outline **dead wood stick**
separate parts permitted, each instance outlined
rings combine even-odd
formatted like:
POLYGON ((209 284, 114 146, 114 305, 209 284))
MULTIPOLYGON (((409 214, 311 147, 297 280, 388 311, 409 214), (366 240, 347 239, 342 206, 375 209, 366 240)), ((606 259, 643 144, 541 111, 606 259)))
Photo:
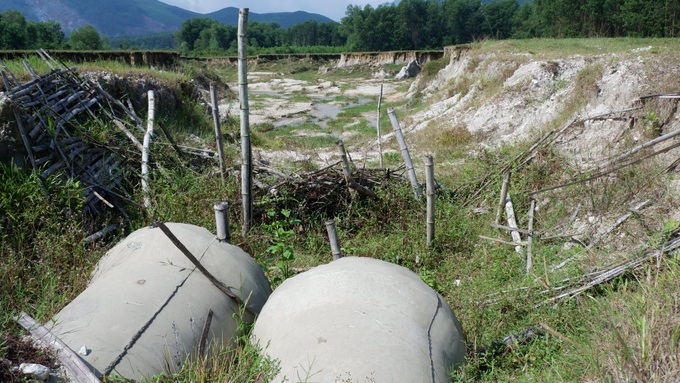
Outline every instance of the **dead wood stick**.
POLYGON ((600 243, 604 238, 604 237, 608 235, 622 224, 629 218, 634 214, 639 214, 639 209, 641 209, 648 204, 651 200, 645 200, 634 207, 627 213, 621 217, 612 225, 606 229, 604 233, 594 240, 588 247, 592 247, 600 243))
POLYGON ((504 225, 498 224, 491 224, 490 226, 494 228, 509 231, 516 231, 520 233, 529 235, 530 234, 536 234, 528 230, 516 227, 512 227, 504 225))
POLYGON ((86 244, 87 244, 91 243, 102 238, 107 234, 111 232, 117 228, 119 226, 116 224, 112 224, 97 232, 87 237, 82 241, 86 244))
MULTIPOLYGON (((514 229, 510 232, 511 236, 514 242, 518 243, 521 242, 521 237, 520 233, 516 229, 518 228, 515 216, 514 209, 511 198, 510 194, 508 194, 505 206, 505 209, 509 228, 510 227, 514 229)), ((517 253, 522 253, 522 247, 518 245, 514 248, 517 253)))
POLYGON ((38 170, 31 146, 28 140, 22 121, 21 116, 14 107, 14 112, 17 123, 17 126, 19 130, 28 155, 34 171, 37 173, 38 170))
POLYGON ((677 93, 668 93, 654 94, 642 96, 638 99, 642 101, 651 98, 680 98, 680 93, 675 92, 677 93))
POLYGON ((517 246, 523 246, 527 245, 527 242, 514 242, 506 241, 501 239, 480 235, 479 234, 479 238, 490 241, 495 242, 501 243, 506 245, 517 246))
POLYGON ((109 202, 100 195, 97 191, 93 191, 94 196, 96 197, 110 208, 114 208, 114 205, 109 202))
POLYGON ((168 130, 161 124, 157 122, 156 124, 161 130, 166 138, 167 139, 178 154, 179 157, 182 157, 182 152, 168 130))
POLYGON ((528 193, 532 196, 549 191, 550 191, 594 180, 602 177, 626 167, 634 165, 639 163, 645 160, 660 154, 667 152, 680 146, 680 142, 679 142, 640 158, 610 169, 599 172, 591 176, 584 179, 575 180, 567 183, 546 188, 536 191, 528 193))
POLYGON ((259 313, 249 306, 231 290, 232 288, 227 286, 212 275, 169 229, 163 222, 155 222, 155 224, 170 240, 197 268, 210 282, 222 292, 237 303, 239 305, 244 307, 246 311, 256 317, 259 313))
MULTIPOLYGON (((530 273, 532 262, 533 237, 533 234, 530 234, 529 233, 527 240, 526 268, 527 273, 530 273)), ((528 229, 530 233, 534 232, 533 231, 534 215, 536 203, 535 199, 532 199, 530 205, 529 216, 528 229)))
POLYGON ((377 199, 377 194, 376 194, 371 190, 358 183, 355 180, 351 179, 348 182, 348 186, 353 189, 364 195, 377 199))
POLYGON ((619 110, 612 111, 592 116, 587 117, 582 120, 583 122, 593 120, 603 120, 608 118, 612 115, 625 113, 642 109, 642 107, 633 107, 631 108, 630 108, 619 110))
POLYGON ((621 161, 626 158, 636 153, 641 150, 648 148, 662 142, 677 136, 680 135, 680 129, 677 130, 637 146, 621 154, 615 158, 607 162, 605 166, 610 166, 621 161))
POLYGON ((117 119, 113 119, 113 122, 115 126, 119 128, 131 141, 138 149, 141 152, 145 151, 144 150, 143 146, 135 136, 117 119))
POLYGON ((91 369, 82 360, 78 355, 46 328, 38 323, 26 313, 22 312, 16 320, 21 326, 30 332, 32 338, 44 346, 57 351, 59 361, 66 371, 69 378, 75 383, 99 383, 100 381, 91 369))
POLYGON ((629 213, 627 213, 621 217, 611 226, 606 229, 603 234, 594 239, 590 244, 586 246, 584 250, 567 259, 559 264, 551 268, 550 271, 552 272, 560 269, 570 262, 577 260, 583 257, 585 253, 598 244, 604 239, 604 237, 611 233, 611 232, 622 224, 635 213, 639 213, 639 210, 649 203, 651 200, 646 200, 633 207, 629 213))
POLYGON ((499 224, 501 215, 504 207, 506 203, 507 194, 511 177, 511 173, 509 171, 505 173, 502 184, 500 197, 499 202, 496 213, 495 224, 499 224))
POLYGON ((214 313, 210 308, 208 314, 205 320, 201 336, 199 344, 199 350, 198 348, 199 357, 203 357, 205 354, 205 350, 211 324, 214 313))
POLYGON ((566 336, 560 333, 553 329, 549 326, 542 322, 538 324, 549 333, 554 336, 568 343, 572 346, 579 349, 579 345, 575 342, 566 336))

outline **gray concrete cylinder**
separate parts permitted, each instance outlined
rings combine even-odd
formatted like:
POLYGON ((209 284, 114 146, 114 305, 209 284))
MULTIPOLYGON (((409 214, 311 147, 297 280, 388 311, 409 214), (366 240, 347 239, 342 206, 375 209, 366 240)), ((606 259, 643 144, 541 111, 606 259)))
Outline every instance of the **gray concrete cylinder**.
MULTIPOLYGON (((117 375, 138 380, 149 378, 162 372, 174 372, 180 369, 187 356, 194 352, 200 341, 204 323, 209 311, 214 313, 210 329, 209 341, 227 344, 236 332, 240 322, 240 310, 237 304, 214 286, 171 242, 159 228, 143 228, 133 233, 114 247, 100 260, 86 290, 63 309, 45 326, 75 351, 83 350, 82 359, 100 374, 117 375)), ((271 291, 268 281, 258 264, 247 254, 237 247, 220 241, 203 227, 169 222, 167 226, 209 272, 226 285, 233 288, 233 292, 257 312, 261 310, 271 291)), ((246 314, 245 321, 254 320, 246 314)))
POLYGON ((313 269, 287 280, 271 294, 254 327, 253 336, 268 356, 279 360, 281 371, 273 382, 379 382, 383 383, 424 382, 448 382, 451 369, 462 363, 465 356, 465 345, 460 326, 452 310, 442 297, 423 282, 416 274, 401 266, 369 258, 347 257, 313 269))

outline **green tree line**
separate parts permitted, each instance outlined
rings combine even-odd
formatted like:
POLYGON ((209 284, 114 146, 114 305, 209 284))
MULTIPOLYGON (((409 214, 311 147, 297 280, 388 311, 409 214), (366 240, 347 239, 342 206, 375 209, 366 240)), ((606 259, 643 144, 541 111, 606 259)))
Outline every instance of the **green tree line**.
POLYGON ((21 12, 9 10, 0 14, 0 50, 45 49, 60 49, 93 50, 103 49, 107 48, 107 38, 102 38, 93 26, 89 25, 73 30, 68 38, 62 30, 60 24, 54 21, 40 22, 28 21, 21 12))
POLYGON ((466 43, 479 39, 597 37, 677 37, 679 28, 680 4, 679 0, 536 0, 519 4, 517 0, 496 0, 485 2, 478 0, 402 0, 397 4, 382 5, 375 8, 369 5, 362 7, 349 5, 342 22, 348 41, 348 49, 352 51, 370 51, 439 48, 447 45, 466 43))
MULTIPOLYGON (((349 5, 341 23, 308 21, 285 29, 274 23, 250 22, 248 26, 248 44, 250 50, 256 52, 289 53, 304 51, 317 52, 406 50, 415 49, 440 49, 447 45, 467 43, 479 39, 595 37, 677 37, 680 26, 680 0, 519 0, 402 0, 397 3, 386 4, 377 7, 349 5)), ((0 49, 82 49, 93 50, 110 48, 106 37, 101 37, 94 27, 87 26, 74 30, 67 38, 59 24, 53 21, 43 22, 27 21, 20 12, 10 10, 0 14, 0 49)), ((115 49, 142 47, 146 49, 174 48, 185 54, 235 54, 237 47, 237 28, 206 18, 195 18, 186 21, 174 35, 162 34, 131 39, 116 39, 115 49)))
MULTIPOLYGON (((281 28, 279 24, 273 23, 249 22, 247 28, 248 47, 252 50, 260 51, 264 49, 273 52, 289 53, 300 47, 345 47, 347 39, 342 30, 342 25, 337 23, 319 23, 315 21, 307 21, 285 29, 281 28)), ((223 24, 208 18, 196 18, 185 21, 175 36, 176 44, 182 53, 216 53, 237 54, 237 27, 223 24)))

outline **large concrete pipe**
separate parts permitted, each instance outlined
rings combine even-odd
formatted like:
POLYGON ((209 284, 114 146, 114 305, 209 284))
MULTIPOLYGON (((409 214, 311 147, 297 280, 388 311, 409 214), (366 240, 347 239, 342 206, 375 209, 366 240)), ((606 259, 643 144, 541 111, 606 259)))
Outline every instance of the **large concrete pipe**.
MULTIPOLYGON (((143 228, 133 233, 110 250, 99 262, 86 290, 56 315, 46 326, 72 349, 81 353, 83 359, 101 375, 117 375, 137 380, 180 369, 187 356, 194 352, 200 340, 204 324, 211 309, 213 313, 208 341, 228 343, 237 330, 240 318, 240 306, 213 285, 182 253, 159 228, 143 228)), ((214 277, 231 288, 235 294, 256 312, 260 311, 272 290, 259 265, 247 254, 237 247, 218 241, 215 236, 203 228, 187 224, 167 223, 172 232, 214 277)), ((246 315, 245 320, 252 321, 252 316, 246 315)))
POLYGON ((404 267, 374 259, 349 257, 318 267, 287 280, 272 294, 254 326, 253 337, 269 356, 279 361, 281 370, 274 382, 374 382, 389 383, 418 382, 449 382, 451 369, 462 363, 466 349, 460 326, 452 310, 440 295, 420 280, 418 276, 404 267))

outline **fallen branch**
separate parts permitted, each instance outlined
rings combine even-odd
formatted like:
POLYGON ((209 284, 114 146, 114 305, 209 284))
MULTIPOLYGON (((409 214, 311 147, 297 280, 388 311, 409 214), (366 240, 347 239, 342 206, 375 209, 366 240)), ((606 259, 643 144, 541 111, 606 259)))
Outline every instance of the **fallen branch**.
POLYGON ((246 303, 231 290, 232 288, 227 286, 211 274, 198 260, 170 230, 163 222, 155 222, 155 224, 170 240, 196 267, 210 282, 222 292, 236 302, 239 306, 243 306, 245 310, 256 317, 260 314, 250 307, 246 305, 246 303))

